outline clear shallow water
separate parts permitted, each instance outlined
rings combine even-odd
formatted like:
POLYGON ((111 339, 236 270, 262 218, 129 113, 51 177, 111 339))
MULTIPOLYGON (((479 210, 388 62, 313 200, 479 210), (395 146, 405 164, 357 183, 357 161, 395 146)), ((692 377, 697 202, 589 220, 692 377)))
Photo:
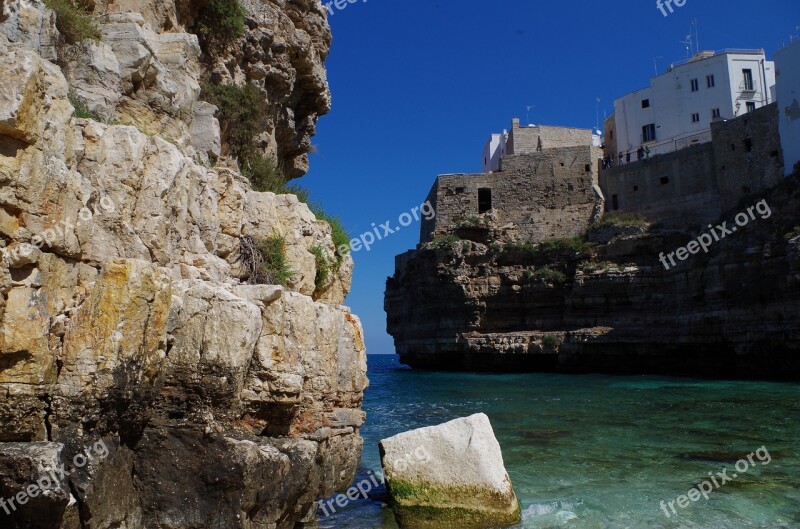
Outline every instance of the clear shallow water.
MULTIPOLYGON (((572 376, 547 374, 491 375, 416 372, 401 367, 394 356, 369 356, 370 386, 363 405, 369 416, 361 434, 366 439, 360 480, 368 469, 380 473, 378 440, 410 429, 436 424, 481 411, 489 415, 523 511, 523 523, 516 528, 636 529, 719 528, 800 528, 800 384, 729 381, 702 381, 661 377, 572 376), (659 502, 673 500, 708 477, 708 472, 735 471, 732 464, 764 445, 773 460, 765 466, 755 457, 755 466, 697 502, 667 518, 660 509, 659 502)), ((390 510, 382 509, 379 501, 360 500, 321 520, 322 529, 396 529, 390 510)))

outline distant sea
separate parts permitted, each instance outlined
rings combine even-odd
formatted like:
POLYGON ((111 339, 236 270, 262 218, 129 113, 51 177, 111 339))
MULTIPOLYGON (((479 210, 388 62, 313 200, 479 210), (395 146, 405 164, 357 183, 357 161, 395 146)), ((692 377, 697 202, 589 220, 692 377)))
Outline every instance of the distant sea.
MULTIPOLYGON (((503 451, 505 463, 521 504, 524 520, 516 528, 635 529, 675 529, 800 528, 800 385, 787 383, 695 380, 669 377, 536 374, 499 375, 417 372, 400 366, 395 355, 371 355, 368 359, 370 385, 364 401, 368 421, 361 431, 366 443, 358 481, 370 471, 380 474, 378 440, 407 430, 435 424, 482 411, 489 416, 503 451), (754 466, 697 502, 691 502, 668 519, 661 510, 659 502, 673 500, 726 467, 728 476, 736 472, 733 463, 764 446, 772 459, 766 466, 756 457, 754 466)), ((383 507, 379 490, 377 498, 355 501, 329 517, 321 517, 321 529, 396 529, 391 511, 383 507)))

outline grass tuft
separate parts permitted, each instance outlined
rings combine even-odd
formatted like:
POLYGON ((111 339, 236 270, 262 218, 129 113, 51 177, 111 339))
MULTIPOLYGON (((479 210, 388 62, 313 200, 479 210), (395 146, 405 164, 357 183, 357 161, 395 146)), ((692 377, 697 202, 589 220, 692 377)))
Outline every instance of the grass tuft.
POLYGON ((240 247, 241 258, 245 267, 249 273, 249 284, 272 284, 286 286, 293 278, 295 273, 290 267, 285 250, 285 237, 279 236, 257 239, 248 236, 241 238, 240 247))
POLYGON ((88 2, 81 0, 72 1, 70 0, 44 0, 44 4, 56 14, 56 26, 58 30, 68 44, 75 44, 85 40, 100 40, 101 34, 91 14, 92 9, 88 2))

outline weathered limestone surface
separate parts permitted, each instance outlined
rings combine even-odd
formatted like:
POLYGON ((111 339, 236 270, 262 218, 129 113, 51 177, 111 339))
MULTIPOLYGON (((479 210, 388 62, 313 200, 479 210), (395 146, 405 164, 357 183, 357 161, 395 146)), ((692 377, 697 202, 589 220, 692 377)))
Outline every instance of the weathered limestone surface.
POLYGON ((233 164, 223 159, 213 167, 209 160, 220 155, 219 127, 212 106, 198 100, 200 79, 226 70, 235 82, 256 81, 277 116, 264 135, 266 145, 298 176, 305 171, 308 142, 318 115, 328 111, 329 96, 323 63, 331 37, 323 12, 316 2, 262 2, 249 4, 248 31, 240 44, 207 64, 191 28, 196 5, 168 0, 128 0, 93 3, 102 39, 69 46, 60 39, 53 14, 36 0, 4 0, 0 5, 0 245, 0 498, 12 497, 63 463, 68 474, 50 489, 7 515, 0 510, 0 526, 5 528, 102 529, 300 528, 314 517, 314 501, 348 484, 361 457, 362 396, 367 384, 365 350, 360 322, 342 303, 350 288, 352 258, 325 285, 316 285, 315 245, 334 253, 330 227, 293 196, 254 192, 233 164), (241 238, 283 235, 294 278, 287 286, 247 284, 248 272, 240 263, 241 238), (74 456, 102 438, 109 452, 81 469, 69 466, 74 456), (85 104, 98 119, 76 119, 69 95, 85 104), (252 74, 260 68, 270 73, 267 78, 252 74))
MULTIPOLYGON (((569 249, 539 251, 511 244, 496 230, 481 226, 454 230, 461 240, 445 245, 427 244, 397 257, 395 275, 387 280, 385 303, 387 326, 402 362, 421 369, 493 371, 559 370, 564 371, 653 372, 694 375, 781 378, 800 379, 800 256, 797 237, 786 236, 800 225, 800 179, 795 175, 764 196, 773 214, 765 219, 756 214, 756 219, 711 246, 708 254, 692 255, 667 272, 659 260, 659 254, 673 252, 693 240, 701 232, 657 231, 642 233, 640 228, 623 229, 616 235, 600 230, 594 233, 595 248, 580 253, 569 249), (564 274, 561 282, 553 272, 564 274)), ((746 209, 737 207, 721 217, 731 227, 736 214, 746 209)))
POLYGON ((504 465, 501 449, 495 437, 488 417, 484 414, 477 414, 438 425, 405 432, 381 441, 380 445, 383 471, 398 523, 405 529, 477 529, 502 527, 520 522, 520 507, 504 465), (427 456, 423 459, 407 457, 421 452, 427 456))

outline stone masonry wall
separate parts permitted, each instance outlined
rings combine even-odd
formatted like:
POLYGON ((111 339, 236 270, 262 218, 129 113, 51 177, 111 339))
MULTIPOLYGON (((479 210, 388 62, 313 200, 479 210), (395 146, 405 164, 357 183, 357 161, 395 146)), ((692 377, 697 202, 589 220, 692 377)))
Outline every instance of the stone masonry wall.
POLYGON ((783 165, 778 126, 777 106, 772 104, 738 118, 712 124, 712 142, 698 145, 653 158, 603 170, 599 175, 600 186, 607 199, 606 206, 608 211, 634 212, 671 226, 701 225, 718 219, 721 213, 734 208, 742 197, 774 187, 782 179, 783 165))
POLYGON ((584 231, 600 198, 595 190, 599 149, 587 146, 544 150, 540 153, 503 157, 501 170, 495 173, 442 175, 438 178, 428 197, 436 209, 436 218, 422 223, 421 238, 422 244, 450 232, 466 219, 478 215, 478 189, 491 188, 493 219, 498 226, 513 225, 518 239, 538 241, 553 237, 572 236, 584 231))
POLYGON ((519 119, 515 118, 512 124, 512 129, 509 134, 507 154, 516 155, 534 153, 546 149, 563 147, 592 146, 592 130, 584 129, 548 126, 520 127, 519 119))

